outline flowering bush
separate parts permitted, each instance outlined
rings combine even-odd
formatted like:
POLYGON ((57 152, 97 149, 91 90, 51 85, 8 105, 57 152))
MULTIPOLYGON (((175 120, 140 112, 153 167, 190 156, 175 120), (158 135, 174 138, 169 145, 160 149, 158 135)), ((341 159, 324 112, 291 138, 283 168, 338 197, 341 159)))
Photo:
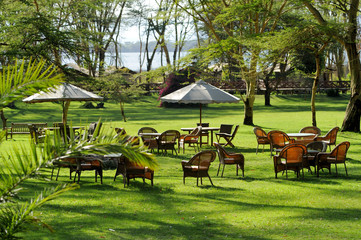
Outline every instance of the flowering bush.
MULTIPOLYGON (((195 80, 198 75, 198 73, 194 68, 188 67, 177 72, 171 73, 167 78, 165 84, 167 85, 162 89, 160 91, 158 101, 161 97, 171 93, 185 86, 195 82, 195 80)), ((160 106, 168 107, 173 106, 179 106, 179 104, 161 103, 160 106)))

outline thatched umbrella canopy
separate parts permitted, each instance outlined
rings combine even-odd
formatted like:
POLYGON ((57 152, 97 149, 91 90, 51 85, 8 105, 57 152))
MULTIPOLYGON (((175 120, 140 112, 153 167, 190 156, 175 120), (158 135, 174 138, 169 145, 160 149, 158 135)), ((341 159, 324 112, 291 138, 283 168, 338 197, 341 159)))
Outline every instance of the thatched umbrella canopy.
POLYGON ((23 99, 23 102, 29 103, 50 102, 58 102, 58 101, 62 102, 63 112, 62 117, 62 121, 65 125, 67 121, 67 115, 71 100, 72 101, 100 101, 104 98, 95 94, 75 86, 67 83, 62 83, 62 84, 52 88, 49 88, 47 92, 42 91, 33 95, 23 99))

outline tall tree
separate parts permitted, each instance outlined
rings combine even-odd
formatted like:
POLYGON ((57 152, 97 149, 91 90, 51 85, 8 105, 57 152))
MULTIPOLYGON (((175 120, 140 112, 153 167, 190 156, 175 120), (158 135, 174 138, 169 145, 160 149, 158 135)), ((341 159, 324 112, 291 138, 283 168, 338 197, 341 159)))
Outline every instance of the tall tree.
POLYGON ((347 106, 344 119, 341 130, 344 131, 351 131, 360 132, 361 102, 361 64, 357 46, 358 28, 358 17, 360 1, 358 0, 341 0, 339 1, 317 1, 313 2, 307 1, 302 1, 305 6, 318 22, 324 28, 326 33, 333 37, 344 46, 347 54, 351 78, 351 97, 347 106), (335 17, 334 15, 341 16, 342 22, 336 20, 340 19, 335 17), (333 16, 330 16, 330 12, 332 12, 333 16))
MULTIPOLYGON (((262 49, 249 42, 276 30, 279 21, 282 14, 289 9, 290 5, 288 0, 277 1, 275 0, 256 0, 222 1, 223 0, 208 1, 188 0, 186 4, 176 1, 179 6, 190 15, 202 23, 207 28, 211 43, 207 48, 208 54, 211 54, 210 58, 225 56, 231 69, 234 67, 240 71, 240 75, 246 83, 246 94, 242 98, 244 105, 244 118, 243 123, 246 125, 253 125, 253 107, 255 99, 255 92, 257 80, 259 59, 262 53, 262 49)), ((236 79, 240 79, 236 75, 236 79)))

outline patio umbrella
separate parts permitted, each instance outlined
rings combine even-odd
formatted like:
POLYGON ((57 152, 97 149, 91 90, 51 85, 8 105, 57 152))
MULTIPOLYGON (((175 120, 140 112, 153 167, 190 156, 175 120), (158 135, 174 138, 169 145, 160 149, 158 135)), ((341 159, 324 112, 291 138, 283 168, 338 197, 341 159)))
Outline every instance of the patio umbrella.
POLYGON ((67 121, 67 114, 69 106, 71 101, 100 101, 104 98, 95 94, 75 86, 67 83, 63 83, 53 88, 49 88, 47 92, 42 91, 33 95, 23 99, 23 102, 29 103, 48 102, 58 102, 58 101, 62 102, 63 112, 62 121, 65 125, 67 121))
POLYGON ((216 87, 209 84, 202 80, 197 81, 197 82, 184 87, 165 96, 161 97, 161 102, 178 103, 183 103, 188 104, 192 103, 195 104, 199 103, 200 107, 200 123, 202 123, 202 104, 219 103, 239 103, 240 99, 216 87))

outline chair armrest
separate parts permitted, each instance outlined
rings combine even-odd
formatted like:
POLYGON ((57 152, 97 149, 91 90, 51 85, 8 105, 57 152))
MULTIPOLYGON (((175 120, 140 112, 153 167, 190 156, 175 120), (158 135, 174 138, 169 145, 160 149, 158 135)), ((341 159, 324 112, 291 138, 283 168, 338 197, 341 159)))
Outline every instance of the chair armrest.
POLYGON ((295 139, 289 139, 289 143, 292 144, 290 143, 295 143, 295 139))

